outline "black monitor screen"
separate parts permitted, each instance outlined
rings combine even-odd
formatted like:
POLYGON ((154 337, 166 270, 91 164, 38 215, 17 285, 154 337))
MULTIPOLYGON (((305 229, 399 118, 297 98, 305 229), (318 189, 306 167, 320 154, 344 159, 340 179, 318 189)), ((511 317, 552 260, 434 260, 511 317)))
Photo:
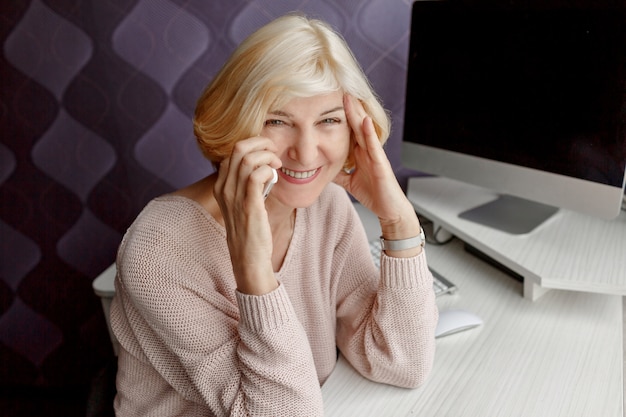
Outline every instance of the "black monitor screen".
POLYGON ((493 7, 461 5, 451 1, 416 1, 413 6, 404 132, 404 140, 467 154, 622 187, 626 155, 625 115, 626 43, 626 14, 623 6, 569 7, 565 6, 543 7, 521 6, 493 7))

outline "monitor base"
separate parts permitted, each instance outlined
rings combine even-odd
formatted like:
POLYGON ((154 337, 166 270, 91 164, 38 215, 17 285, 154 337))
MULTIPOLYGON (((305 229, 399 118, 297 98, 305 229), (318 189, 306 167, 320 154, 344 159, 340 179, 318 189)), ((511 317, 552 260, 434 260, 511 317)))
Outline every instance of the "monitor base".
POLYGON ((517 197, 508 195, 500 195, 497 199, 490 202, 459 213, 459 218, 471 221, 498 230, 517 235, 529 233, 557 212, 558 208, 517 197))

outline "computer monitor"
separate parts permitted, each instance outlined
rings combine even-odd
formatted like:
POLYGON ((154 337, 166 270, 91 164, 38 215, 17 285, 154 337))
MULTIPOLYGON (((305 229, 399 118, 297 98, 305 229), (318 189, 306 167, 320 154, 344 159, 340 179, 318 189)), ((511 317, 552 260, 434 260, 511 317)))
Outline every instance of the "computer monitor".
POLYGON ((562 2, 542 1, 496 2, 417 1, 413 4, 402 150, 403 165, 414 170, 455 179, 483 187, 501 194, 501 198, 486 206, 462 213, 463 217, 513 233, 527 233, 562 207, 609 220, 619 214, 624 196, 626 155, 625 119, 626 115, 626 8, 623 1, 592 1, 562 2))

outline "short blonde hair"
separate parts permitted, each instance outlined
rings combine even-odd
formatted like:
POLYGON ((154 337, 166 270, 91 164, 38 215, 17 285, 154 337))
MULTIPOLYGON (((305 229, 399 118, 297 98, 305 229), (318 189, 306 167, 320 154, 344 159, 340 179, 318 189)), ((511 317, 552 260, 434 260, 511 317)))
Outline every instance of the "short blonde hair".
MULTIPOLYGON (((278 18, 256 31, 240 44, 198 100, 194 118, 194 132, 203 155, 215 164, 230 156, 235 142, 260 133, 267 114, 272 109, 279 108, 294 97, 307 97, 339 91, 350 94, 361 101, 372 119, 381 144, 387 140, 390 130, 390 120, 362 70, 343 38, 327 24, 321 21, 291 14, 278 18)), ((350 156, 345 166, 353 167, 350 156)))

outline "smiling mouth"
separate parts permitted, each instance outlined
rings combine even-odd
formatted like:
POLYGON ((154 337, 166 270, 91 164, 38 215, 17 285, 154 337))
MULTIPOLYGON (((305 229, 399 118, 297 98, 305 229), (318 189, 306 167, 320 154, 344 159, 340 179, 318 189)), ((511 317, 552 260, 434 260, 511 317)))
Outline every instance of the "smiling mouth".
POLYGON ((306 179, 312 177, 318 170, 316 169, 308 171, 293 171, 285 168, 281 168, 282 173, 292 178, 297 179, 306 179))

